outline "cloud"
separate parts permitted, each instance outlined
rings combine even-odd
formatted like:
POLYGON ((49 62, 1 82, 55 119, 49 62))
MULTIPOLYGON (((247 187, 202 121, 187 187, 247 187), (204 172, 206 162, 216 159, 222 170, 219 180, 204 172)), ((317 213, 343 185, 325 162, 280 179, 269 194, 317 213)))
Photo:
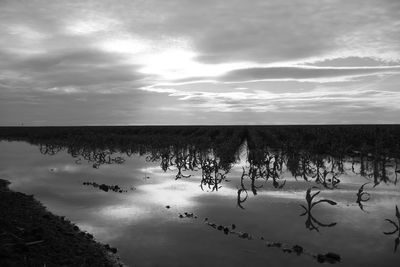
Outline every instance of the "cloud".
POLYGON ((339 113, 344 110, 358 114, 361 109, 378 110, 383 117, 396 121, 388 112, 396 107, 385 101, 397 100, 399 78, 400 46, 399 24, 400 2, 393 0, 340 1, 336 0, 303 1, 257 0, 249 2, 238 0, 211 0, 197 1, 175 0, 143 0, 30 1, 1 1, 0 32, 0 83, 1 124, 22 120, 28 114, 32 121, 35 113, 43 121, 58 121, 55 116, 62 116, 66 122, 107 122, 105 118, 114 121, 117 116, 127 123, 175 123, 174 115, 187 122, 203 122, 202 116, 209 111, 218 112, 219 117, 214 119, 215 123, 227 120, 233 124, 238 117, 263 121, 262 113, 275 112, 280 114, 282 122, 292 120, 290 115, 297 111, 310 113, 313 108, 322 115, 311 118, 330 121, 329 107, 336 107, 339 113), (107 97, 104 113, 92 112, 107 97), (49 107, 55 110, 62 109, 65 116, 58 112, 46 113, 49 107), (22 109, 14 103, 31 103, 22 109), (135 104, 135 109, 125 108, 131 102, 135 104), (77 110, 83 117, 78 119, 77 110))
POLYGON ((15 58, 8 54, 0 54, 0 58, 3 59, 0 65, 2 69, 7 69, 0 77, 0 82, 5 83, 19 83, 20 87, 25 87, 29 90, 35 89, 40 90, 44 90, 55 87, 78 87, 82 90, 89 89, 90 86, 99 85, 111 85, 116 83, 125 84, 130 81, 128 88, 136 88, 147 84, 143 80, 152 76, 150 75, 145 75, 137 71, 139 67, 126 62, 124 56, 106 53, 94 49, 80 48, 72 48, 66 50, 61 50, 27 57, 15 58))
POLYGON ((262 63, 293 61, 301 61, 312 58, 317 59, 354 56, 362 56, 374 57, 390 61, 399 59, 399 38, 395 31, 399 21, 398 14, 400 10, 400 4, 395 1, 365 1, 361 4, 357 1, 308 1, 305 5, 304 1, 287 1, 283 3, 277 0, 269 1, 252 1, 251 3, 240 1, 215 0, 198 3, 186 1, 174 1, 159 5, 155 10, 168 14, 160 27, 165 32, 190 36, 201 61, 213 63, 239 61, 251 61, 262 63))
POLYGON ((400 73, 400 66, 388 66, 366 67, 323 67, 301 66, 295 67, 263 67, 242 69, 234 70, 221 77, 220 80, 226 82, 245 82, 252 81, 275 80, 281 80, 316 81, 314 82, 325 81, 340 81, 353 78, 371 75, 394 74, 400 73))
POLYGON ((316 60, 303 63, 308 66, 331 67, 361 67, 359 66, 368 67, 391 66, 399 65, 399 61, 383 61, 378 58, 368 57, 346 56, 347 57, 328 58, 321 60, 316 60))
POLYGON ((376 110, 384 111, 388 113, 398 113, 400 108, 397 104, 400 100, 400 91, 380 90, 377 85, 372 85, 371 88, 354 86, 350 89, 331 86, 330 87, 320 86, 311 90, 299 90, 296 92, 271 92, 267 90, 252 90, 229 92, 219 92, 178 90, 169 88, 142 88, 151 92, 166 93, 172 97, 176 97, 184 103, 181 110, 192 108, 204 113, 215 112, 226 112, 230 113, 251 112, 264 113, 268 112, 279 113, 300 113, 304 114, 311 113, 316 113, 328 115, 347 113, 372 113, 376 110))

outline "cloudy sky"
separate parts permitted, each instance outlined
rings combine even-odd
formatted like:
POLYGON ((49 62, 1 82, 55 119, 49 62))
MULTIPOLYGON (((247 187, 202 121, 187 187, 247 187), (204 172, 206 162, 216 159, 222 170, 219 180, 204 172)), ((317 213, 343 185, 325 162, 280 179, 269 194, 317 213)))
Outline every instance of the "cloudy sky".
POLYGON ((254 0, 250 1, 238 0, 95 0, 91 1, 23 0, 0 0, 0 125, 36 125, 199 124, 300 124, 341 123, 400 123, 400 0, 254 0))

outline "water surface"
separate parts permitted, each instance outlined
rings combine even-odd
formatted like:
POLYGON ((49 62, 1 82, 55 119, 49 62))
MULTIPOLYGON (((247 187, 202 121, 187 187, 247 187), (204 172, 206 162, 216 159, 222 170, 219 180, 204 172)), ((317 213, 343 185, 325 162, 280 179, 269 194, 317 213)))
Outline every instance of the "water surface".
POLYGON ((47 142, 19 141, 0 141, 0 177, 12 181, 11 189, 33 195, 55 214, 65 216, 81 228, 93 234, 98 241, 117 247, 122 260, 130 266, 317 266, 321 264, 315 256, 330 253, 340 256, 340 262, 334 263, 345 266, 397 266, 400 257, 396 245, 399 235, 398 231, 390 234, 396 227, 388 219, 397 224, 396 205, 400 205, 397 158, 389 156, 389 152, 366 151, 338 154, 320 153, 295 146, 290 148, 257 146, 254 138, 241 138, 241 142, 224 144, 225 150, 220 147, 190 145, 177 142, 153 147, 121 149, 121 145, 106 146, 78 144, 72 145, 55 140, 47 142), (300 216, 308 209, 306 197, 308 188, 311 194, 321 191, 312 201, 329 200, 315 205, 310 212, 300 216), (295 246, 303 248, 301 254, 293 250, 295 246))

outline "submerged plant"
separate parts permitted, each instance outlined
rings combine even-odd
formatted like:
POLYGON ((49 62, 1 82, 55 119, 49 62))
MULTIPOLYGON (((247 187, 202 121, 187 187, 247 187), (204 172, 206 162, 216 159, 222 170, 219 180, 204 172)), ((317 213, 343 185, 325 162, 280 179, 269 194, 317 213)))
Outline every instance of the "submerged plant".
POLYGON ((395 216, 396 216, 398 222, 397 223, 389 219, 386 219, 384 220, 392 224, 395 228, 393 231, 389 232, 382 232, 386 235, 392 235, 397 233, 397 238, 396 236, 395 241, 394 252, 396 252, 399 244, 400 242, 400 213, 398 208, 396 204, 396 212, 395 216))
POLYGON ((356 202, 359 206, 362 211, 365 211, 362 202, 366 202, 370 200, 370 194, 366 192, 364 192, 364 186, 370 183, 368 182, 369 183, 364 183, 359 189, 357 193, 357 200, 356 202))
POLYGON ((314 198, 322 191, 319 191, 313 194, 311 194, 311 190, 318 187, 312 187, 308 189, 306 193, 306 197, 307 207, 301 204, 299 205, 306 211, 299 216, 303 216, 307 215, 307 219, 305 223, 307 229, 319 231, 318 227, 316 225, 323 227, 331 227, 336 225, 338 223, 332 223, 328 224, 322 223, 315 218, 312 214, 312 208, 317 205, 321 203, 325 202, 331 205, 335 205, 338 204, 334 201, 326 199, 323 199, 313 202, 314 198))

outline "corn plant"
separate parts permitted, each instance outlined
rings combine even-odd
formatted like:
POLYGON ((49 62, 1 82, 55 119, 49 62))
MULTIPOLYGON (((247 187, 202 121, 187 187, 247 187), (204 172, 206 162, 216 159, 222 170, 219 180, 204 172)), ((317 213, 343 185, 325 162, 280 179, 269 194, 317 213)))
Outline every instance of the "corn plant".
POLYGON ((314 198, 322 191, 319 191, 313 194, 311 194, 311 190, 318 187, 312 187, 308 189, 306 193, 306 197, 307 207, 301 204, 299 205, 306 211, 299 216, 303 216, 307 215, 307 219, 305 223, 307 229, 311 230, 315 230, 319 232, 318 226, 325 227, 331 227, 336 225, 338 223, 334 223, 326 224, 319 221, 312 215, 312 208, 321 203, 325 202, 331 205, 335 205, 338 204, 334 201, 326 199, 323 199, 313 202, 314 198))
POLYGON ((365 211, 364 208, 363 202, 366 202, 370 200, 370 194, 366 192, 364 192, 364 186, 371 183, 367 182, 369 183, 364 183, 359 189, 357 193, 357 200, 356 202, 359 206, 362 211, 365 211))
POLYGON ((394 251, 395 253, 397 249, 400 242, 400 213, 398 208, 396 204, 396 211, 395 215, 397 219, 397 223, 389 219, 386 219, 384 220, 392 224, 395 228, 393 231, 389 232, 384 232, 385 235, 392 235, 397 233, 397 237, 395 238, 395 242, 394 251))
POLYGON ((242 166, 243 170, 241 178, 241 187, 242 188, 238 189, 237 198, 237 204, 241 209, 245 209, 244 208, 242 205, 242 203, 243 203, 247 200, 248 196, 247 189, 245 187, 244 182, 244 178, 246 175, 245 168, 243 167, 242 166), (242 193, 244 193, 244 197, 242 197, 242 193))

